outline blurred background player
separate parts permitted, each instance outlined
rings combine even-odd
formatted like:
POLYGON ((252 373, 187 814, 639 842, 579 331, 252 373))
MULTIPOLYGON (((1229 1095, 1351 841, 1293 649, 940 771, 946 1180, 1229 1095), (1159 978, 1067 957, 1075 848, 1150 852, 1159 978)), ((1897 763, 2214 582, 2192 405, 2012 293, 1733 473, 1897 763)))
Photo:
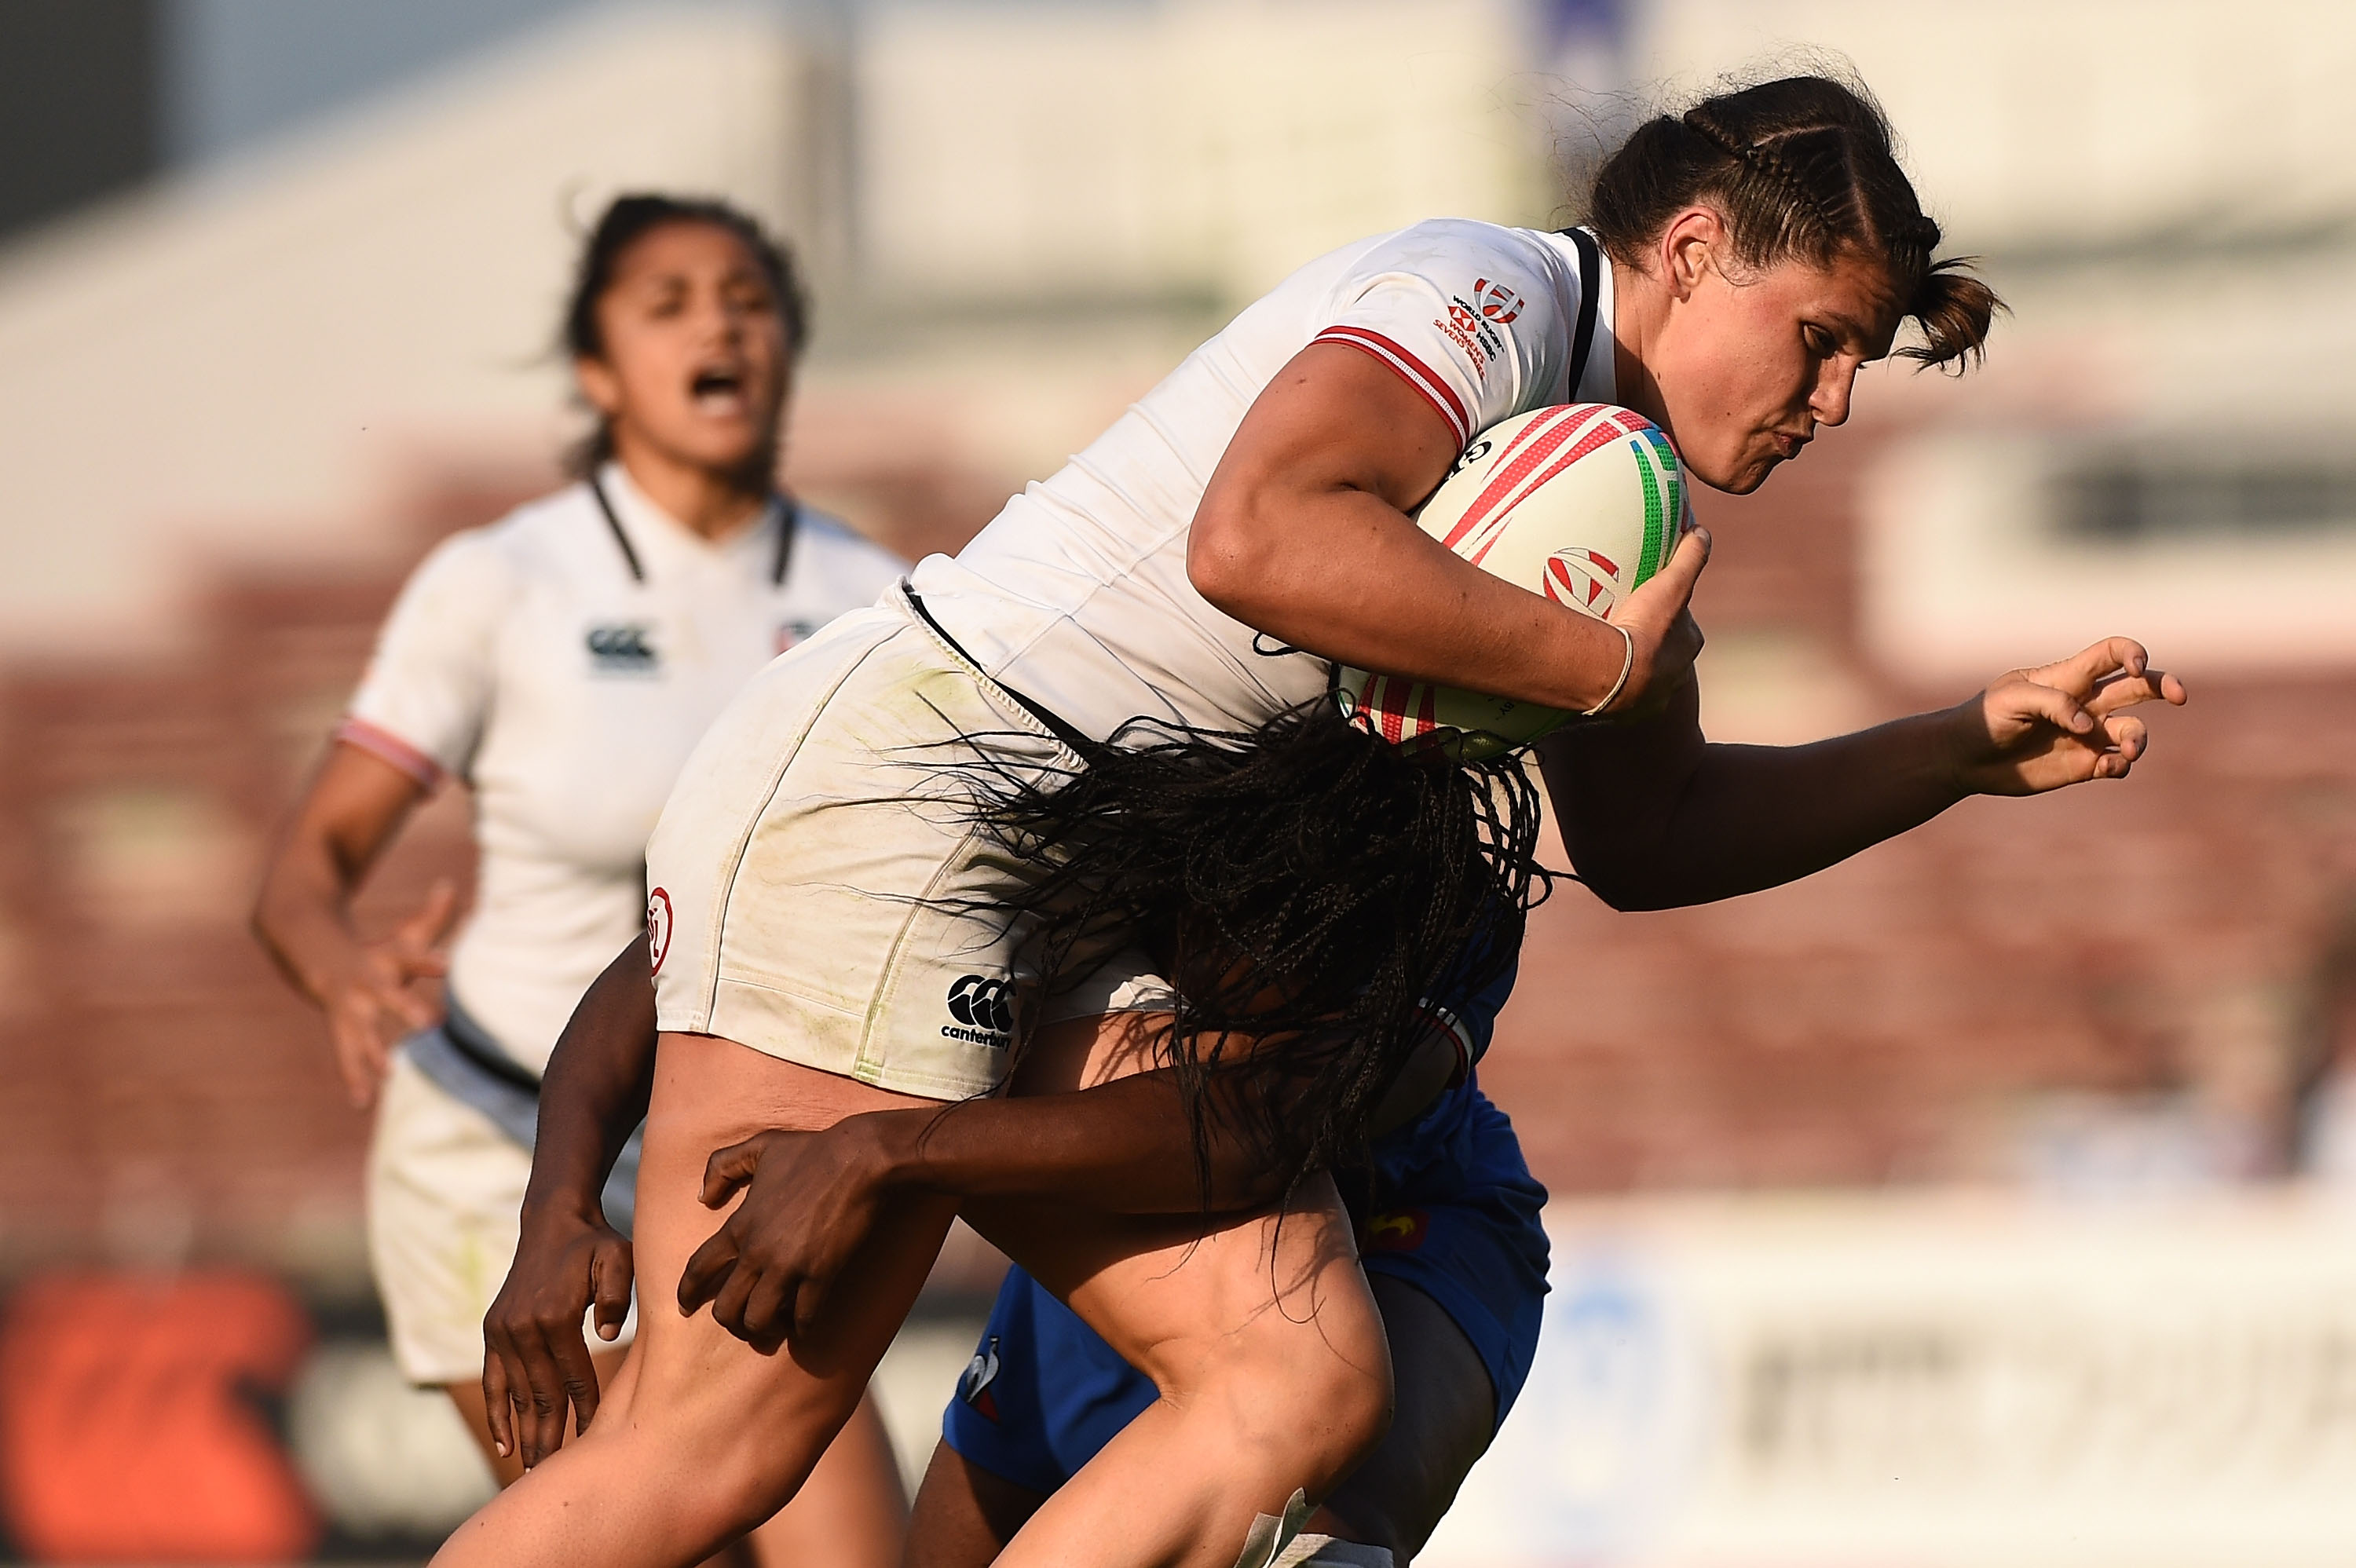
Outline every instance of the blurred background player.
MULTIPOLYGON (((636 194, 613 201, 586 240, 562 331, 581 393, 598 416, 570 486, 444 543, 414 572, 384 627, 374 661, 266 874, 254 928, 291 981, 322 1008, 352 1103, 378 1107, 367 1178, 370 1253, 397 1360, 412 1381, 443 1386, 482 1439, 482 1319, 515 1250, 544 1061, 580 993, 644 917, 644 844, 689 749, 748 676, 842 611, 873 602, 904 563, 774 489, 783 413, 807 331, 806 304, 788 253, 741 211, 717 202, 636 194), (477 904, 448 960, 446 991, 434 995, 457 900, 445 883, 385 941, 363 941, 348 913, 355 891, 413 806, 447 776, 473 790, 478 862, 477 904)), ((795 1506, 754 1536, 762 1558, 877 1566, 895 1560, 905 1503, 873 1401, 862 1403, 795 1506)), ((569 1372, 593 1389, 619 1362, 619 1346, 588 1356, 575 1339, 569 1372)), ((607 1210, 627 1226, 628 1160, 607 1210)), ((521 1472, 515 1456, 490 1453, 503 1484, 521 1472)))

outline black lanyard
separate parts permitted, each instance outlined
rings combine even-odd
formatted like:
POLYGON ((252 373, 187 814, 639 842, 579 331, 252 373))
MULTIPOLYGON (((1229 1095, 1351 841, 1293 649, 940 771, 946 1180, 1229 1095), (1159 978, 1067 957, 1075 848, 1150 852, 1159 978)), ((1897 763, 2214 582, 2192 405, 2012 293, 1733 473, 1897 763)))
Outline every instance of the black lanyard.
MULTIPOLYGON (((585 481, 635 582, 645 584, 648 577, 598 477, 593 474, 585 481)), ((798 507, 794 501, 781 495, 775 497, 783 509, 770 580, 773 586, 783 586, 788 566, 798 520, 798 507)))

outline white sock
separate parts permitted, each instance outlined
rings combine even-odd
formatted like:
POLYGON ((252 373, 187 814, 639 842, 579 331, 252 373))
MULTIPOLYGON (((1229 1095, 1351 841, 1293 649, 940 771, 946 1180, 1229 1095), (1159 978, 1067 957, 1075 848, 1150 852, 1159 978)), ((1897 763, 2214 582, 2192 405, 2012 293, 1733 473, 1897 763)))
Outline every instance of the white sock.
POLYGON ((1394 1558, 1388 1549, 1339 1540, 1326 1535, 1306 1533, 1296 1536, 1275 1558, 1269 1568, 1393 1568, 1394 1558))
POLYGON ((1235 1568, 1272 1568, 1312 1510, 1307 1503, 1304 1491, 1297 1488, 1289 1500, 1283 1517, 1256 1514, 1235 1568))

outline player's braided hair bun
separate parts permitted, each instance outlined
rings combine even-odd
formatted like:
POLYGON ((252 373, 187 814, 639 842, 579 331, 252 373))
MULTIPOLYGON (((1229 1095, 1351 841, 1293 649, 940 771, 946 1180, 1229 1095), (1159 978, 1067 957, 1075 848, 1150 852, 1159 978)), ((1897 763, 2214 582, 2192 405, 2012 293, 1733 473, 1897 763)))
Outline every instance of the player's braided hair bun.
POLYGON ((1898 350, 1904 357, 1959 368, 1978 357, 2000 300, 1963 259, 1933 260, 1941 233, 1894 157, 1888 119, 1865 89, 1819 75, 1802 75, 1710 96, 1678 115, 1659 115, 1639 126, 1597 172, 1590 195, 1589 221, 1615 259, 1641 268, 1646 248, 1676 213, 1698 202, 1719 208, 1731 229, 1737 259, 1761 269, 1794 258, 1822 268, 1850 249, 1881 259, 1907 315, 1920 322, 1924 342, 1898 350))

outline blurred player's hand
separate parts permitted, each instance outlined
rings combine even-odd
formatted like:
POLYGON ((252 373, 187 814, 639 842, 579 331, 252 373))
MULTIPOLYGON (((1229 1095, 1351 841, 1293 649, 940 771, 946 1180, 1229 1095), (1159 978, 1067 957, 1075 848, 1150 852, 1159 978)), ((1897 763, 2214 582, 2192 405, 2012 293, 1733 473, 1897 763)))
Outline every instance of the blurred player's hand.
POLYGON ((382 941, 362 946, 353 967, 320 991, 341 1076, 355 1109, 371 1106, 383 1080, 391 1046, 409 1034, 438 1022, 440 1008, 413 983, 443 978, 448 963, 442 944, 456 917, 459 902, 455 886, 447 880, 436 881, 425 903, 382 941))
POLYGON ((718 1324, 765 1354, 809 1332, 845 1265, 872 1232, 886 1199, 892 1162, 871 1132, 877 1124, 869 1115, 854 1115, 819 1132, 769 1131, 716 1151, 708 1159, 701 1201, 719 1209, 742 1191, 743 1200, 688 1262, 677 1289, 680 1312, 690 1316, 709 1301, 718 1324))
POLYGON ((2125 778, 2149 743, 2146 723, 2126 709, 2154 700, 2182 706, 2189 696, 2180 679, 2148 667, 2148 655, 2139 643, 2113 636, 2053 665, 2009 672, 1950 713, 1951 756, 1959 784, 1971 794, 2030 795, 2090 780, 2125 778))
POLYGON ((558 1449, 563 1441, 568 1407, 575 1413, 575 1433, 585 1431, 598 1406, 599 1382, 583 1335, 583 1322, 594 1307, 597 1333, 607 1342, 616 1338, 628 1312, 634 1265, 632 1243, 594 1211, 528 1215, 513 1264, 484 1322, 486 1350, 483 1387, 491 1435, 500 1456, 518 1456, 528 1469, 558 1449))

